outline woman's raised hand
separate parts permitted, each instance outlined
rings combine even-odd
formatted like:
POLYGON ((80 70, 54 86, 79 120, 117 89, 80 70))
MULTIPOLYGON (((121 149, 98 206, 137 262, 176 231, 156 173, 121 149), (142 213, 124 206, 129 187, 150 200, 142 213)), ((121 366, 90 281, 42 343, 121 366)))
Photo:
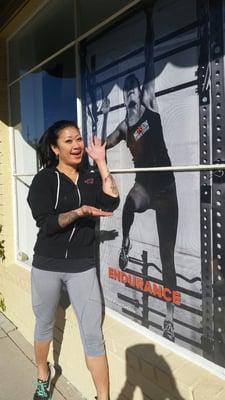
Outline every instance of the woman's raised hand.
POLYGON ((105 160, 105 152, 106 142, 103 144, 101 144, 101 140, 95 136, 94 136, 89 145, 86 149, 86 151, 91 158, 97 163, 105 160))

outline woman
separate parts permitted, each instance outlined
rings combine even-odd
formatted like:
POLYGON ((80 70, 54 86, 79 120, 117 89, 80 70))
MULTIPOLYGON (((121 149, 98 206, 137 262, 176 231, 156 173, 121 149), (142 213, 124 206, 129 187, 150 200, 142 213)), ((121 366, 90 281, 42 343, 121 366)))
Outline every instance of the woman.
POLYGON ((28 200, 33 216, 39 229, 34 249, 33 266, 31 275, 32 293, 32 303, 36 321, 34 339, 34 347, 38 373, 37 386, 33 400, 50 399, 50 384, 55 372, 54 367, 47 362, 50 343, 53 337, 53 330, 56 310, 59 301, 61 286, 65 284, 79 323, 81 337, 85 354, 87 367, 90 371, 97 391, 97 400, 109 400, 109 389, 108 368, 101 328, 102 311, 99 287, 96 272, 94 256, 95 240, 95 217, 101 217, 111 216, 113 210, 119 205, 119 196, 116 184, 109 172, 105 159, 105 145, 102 145, 96 137, 89 147, 85 149, 82 137, 76 124, 70 121, 58 121, 45 132, 39 143, 39 152, 41 164, 44 168, 34 177, 29 191, 28 200), (85 150, 97 165, 99 174, 82 170, 81 165, 85 150))

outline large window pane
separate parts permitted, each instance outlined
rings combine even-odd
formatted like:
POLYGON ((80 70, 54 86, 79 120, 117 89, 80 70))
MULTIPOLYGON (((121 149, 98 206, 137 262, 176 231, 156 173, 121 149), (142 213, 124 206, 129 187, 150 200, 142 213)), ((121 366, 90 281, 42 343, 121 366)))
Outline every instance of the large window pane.
POLYGON ((10 82, 16 79, 30 69, 66 45, 74 39, 74 0, 68 0, 64 1, 60 0, 51 0, 35 17, 10 40, 9 45, 9 55, 10 59, 9 68, 9 72, 10 82))
POLYGON ((23 78, 11 87, 10 91, 11 107, 11 119, 14 132, 14 161, 16 177, 17 222, 17 229, 18 235, 17 240, 18 258, 31 265, 32 260, 33 246, 35 241, 36 231, 30 212, 26 204, 26 199, 31 181, 38 168, 36 153, 36 146, 39 139, 44 130, 55 121, 61 119, 65 119, 76 120, 76 102, 75 79, 75 61, 74 50, 70 49, 41 68, 23 78))
POLYGON ((57 120, 62 119, 76 119, 76 104, 75 81, 75 60, 74 49, 70 49, 65 52, 37 70, 27 75, 11 87, 11 92, 12 126, 21 126, 21 134, 24 140, 30 145, 34 147, 40 136, 47 127, 57 120))

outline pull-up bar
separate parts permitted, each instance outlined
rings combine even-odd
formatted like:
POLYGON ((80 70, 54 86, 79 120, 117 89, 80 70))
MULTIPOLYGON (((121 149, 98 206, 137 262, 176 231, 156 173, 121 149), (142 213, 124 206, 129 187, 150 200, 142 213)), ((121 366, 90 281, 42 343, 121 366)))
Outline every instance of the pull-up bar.
POLYGON ((151 167, 147 168, 128 168, 114 169, 110 169, 111 174, 112 173, 127 173, 146 172, 155 172, 174 171, 179 172, 186 171, 190 171, 188 172, 195 171, 206 171, 225 170, 225 164, 220 163, 222 164, 193 165, 175 166, 151 167))

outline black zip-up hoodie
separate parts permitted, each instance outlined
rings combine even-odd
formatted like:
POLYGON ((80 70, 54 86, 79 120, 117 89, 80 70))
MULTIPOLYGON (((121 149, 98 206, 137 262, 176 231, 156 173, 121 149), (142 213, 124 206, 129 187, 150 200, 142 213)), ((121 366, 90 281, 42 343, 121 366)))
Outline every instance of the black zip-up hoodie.
POLYGON ((113 211, 119 206, 119 197, 115 198, 104 193, 102 189, 102 182, 99 174, 91 172, 79 172, 78 182, 76 184, 64 174, 53 168, 45 168, 38 173, 34 178, 31 185, 27 199, 37 226, 40 228, 37 236, 37 240, 34 249, 36 255, 58 259, 79 259, 93 257, 94 253, 95 237, 95 219, 91 217, 83 217, 79 218, 65 228, 60 227, 58 221, 58 215, 78 208, 84 205, 89 205, 100 208, 106 211, 113 211))

